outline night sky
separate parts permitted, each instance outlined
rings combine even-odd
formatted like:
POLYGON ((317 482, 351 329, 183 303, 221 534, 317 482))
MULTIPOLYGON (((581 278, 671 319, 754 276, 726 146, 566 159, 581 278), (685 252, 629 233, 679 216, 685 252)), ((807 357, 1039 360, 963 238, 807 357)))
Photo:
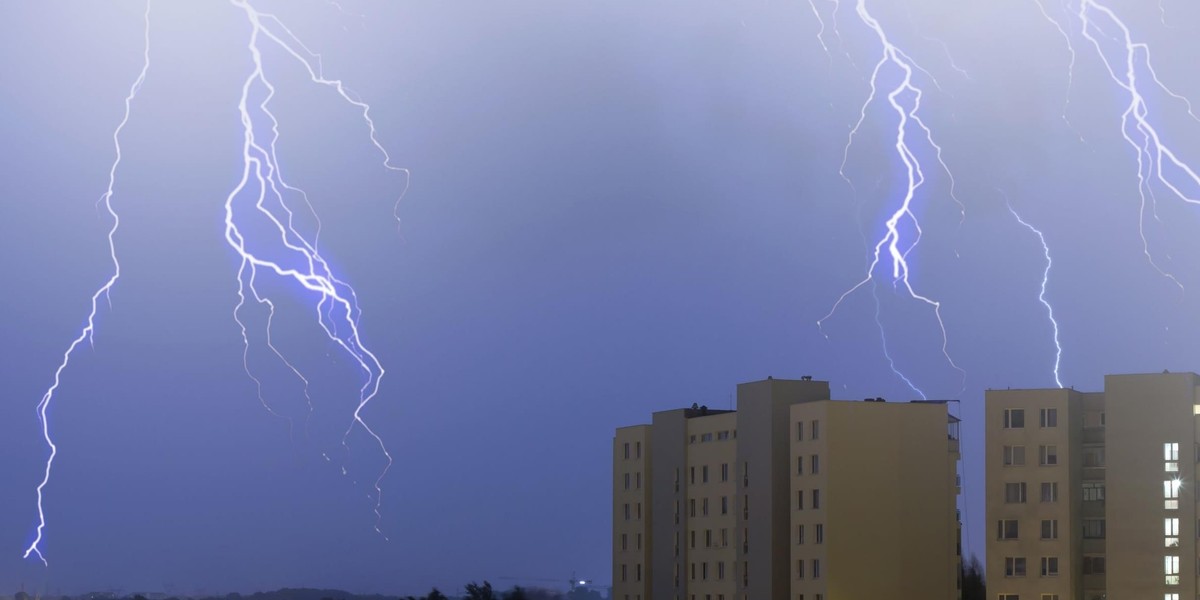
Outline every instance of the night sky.
MULTIPOLYGON (((151 9, 149 70, 121 136, 123 154, 112 201, 122 220, 115 240, 123 274, 97 314, 95 338, 76 351, 48 414, 59 452, 46 494, 45 566, 22 556, 37 527, 36 489, 48 453, 35 411, 66 348, 85 322, 93 292, 112 274, 105 236, 112 222, 97 201, 106 188, 125 97, 142 64, 144 2, 4 3, 0 28, 1 231, 6 292, 0 295, 0 594, 17 588, 221 593, 303 585, 406 594, 488 578, 500 588, 541 579, 610 579, 611 439, 615 427, 649 421, 650 412, 693 404, 728 407, 738 382, 809 375, 830 381, 836 398, 918 398, 888 364, 881 338, 898 369, 931 399, 961 399, 969 550, 984 552, 981 405, 985 388, 1054 386, 1055 335, 1038 296, 1046 263, 1037 237, 1014 218, 1005 201, 1043 232, 1054 262, 1045 291, 1060 325, 1062 384, 1097 391, 1106 373, 1200 370, 1200 211, 1153 182, 1143 208, 1136 153, 1122 137, 1121 115, 1130 102, 1081 32, 1077 1, 1042 0, 1067 38, 1028 0, 869 1, 867 6, 895 44, 923 68, 912 79, 924 92, 919 113, 943 152, 965 220, 931 146, 908 131, 927 178, 911 204, 923 237, 907 257, 915 290, 941 303, 951 367, 933 311, 893 283, 887 261, 818 328, 816 323, 866 274, 871 252, 904 190, 904 170, 895 151, 896 115, 879 94, 845 152, 883 48, 851 1, 614 0, 609 2, 255 2, 281 19, 371 109, 380 142, 412 179, 384 167, 360 113, 275 47, 263 45, 280 127, 279 161, 321 217, 320 249, 338 276, 358 292, 363 340, 386 368, 380 394, 362 413, 395 459, 383 485, 381 535, 375 531, 373 484, 385 457, 360 428, 346 438, 362 377, 315 324, 315 297, 265 274, 260 281, 280 306, 272 338, 310 378, 311 414, 301 382, 263 347, 265 317, 258 308, 246 312, 253 380, 244 372, 242 336, 235 320, 239 259, 224 240, 223 204, 243 173, 238 99, 251 67, 247 14, 228 3, 158 2, 151 9)), ((1200 101, 1200 5, 1179 0, 1108 0, 1138 41, 1148 42, 1157 75, 1176 94, 1200 101)), ((1200 167, 1200 127, 1184 102, 1158 89, 1140 61, 1137 69, 1154 128, 1180 159, 1200 167)), ((1092 32, 1115 63, 1120 31, 1107 23, 1092 32)), ((898 70, 883 69, 880 89, 896 85, 898 70)))

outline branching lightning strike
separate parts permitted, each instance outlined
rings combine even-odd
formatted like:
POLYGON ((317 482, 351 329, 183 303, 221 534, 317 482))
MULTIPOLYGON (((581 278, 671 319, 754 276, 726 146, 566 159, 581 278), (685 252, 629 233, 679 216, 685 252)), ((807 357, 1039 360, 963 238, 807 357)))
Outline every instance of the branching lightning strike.
MULTIPOLYGON (((276 304, 255 285, 261 275, 273 274, 316 294, 316 322, 328 337, 349 357, 364 375, 351 421, 342 437, 342 446, 349 452, 349 437, 358 427, 376 443, 386 463, 374 480, 375 530, 381 534, 382 482, 394 461, 382 439, 367 423, 362 413, 378 394, 385 371, 375 354, 366 347, 358 330, 362 313, 353 288, 337 277, 318 249, 321 223, 305 192, 284 179, 276 151, 281 125, 268 107, 276 91, 268 77, 260 44, 266 39, 298 62, 308 74, 312 83, 334 90, 343 100, 360 111, 369 133, 370 142, 382 155, 384 168, 404 174, 404 185, 392 213, 396 217, 410 178, 407 170, 393 165, 389 154, 378 139, 370 107, 339 81, 324 77, 320 56, 308 49, 276 16, 255 10, 247 0, 230 0, 231 4, 244 13, 251 28, 247 47, 254 66, 242 85, 238 109, 243 130, 241 179, 224 200, 225 241, 239 255, 237 301, 233 313, 243 340, 243 366, 258 388, 258 399, 270 413, 280 416, 263 397, 261 382, 249 369, 250 336, 241 315, 249 297, 267 309, 266 346, 304 385, 304 395, 312 412, 308 378, 272 343, 272 329, 276 304), (316 223, 312 236, 302 235, 295 222, 295 212, 284 195, 297 195, 316 223), (263 234, 254 226, 243 222, 250 216, 264 221, 270 234, 263 234), (262 96, 257 105, 251 105, 251 96, 262 96), (260 131, 269 125, 269 136, 260 131)), ((46 519, 43 501, 57 451, 49 426, 48 411, 75 350, 85 341, 93 342, 100 297, 107 298, 122 274, 114 240, 120 221, 113 202, 116 174, 122 158, 120 136, 130 118, 132 103, 143 85, 150 65, 150 4, 148 0, 144 17, 144 39, 143 66, 125 98, 125 114, 112 135, 116 156, 110 169, 107 189, 99 201, 113 220, 107 239, 114 272, 92 296, 86 325, 68 347, 54 375, 53 383, 36 407, 43 435, 50 452, 37 493, 38 522, 34 539, 23 554, 26 559, 33 555, 48 565, 42 549, 46 519)))
POLYGON ((1048 318, 1052 325, 1053 331, 1053 339, 1056 350, 1053 372, 1055 382, 1059 389, 1063 387, 1060 377, 1060 367, 1063 349, 1059 338, 1059 325, 1054 315, 1053 307, 1046 297, 1049 275, 1053 264, 1048 244, 1042 231, 1023 219, 1017 212, 1006 198, 1006 206, 1015 219, 1023 226, 1038 237, 1045 260, 1045 265, 1040 286, 1039 300, 1046 309, 1048 318))
MULTIPOLYGON (((910 297, 932 308, 940 330, 942 354, 951 367, 960 373, 965 386, 966 372, 956 364, 949 352, 949 340, 939 301, 916 291, 910 279, 909 255, 920 241, 922 231, 920 223, 913 211, 913 204, 919 189, 925 182, 924 167, 909 142, 909 127, 916 127, 921 131, 924 142, 935 151, 936 160, 948 177, 951 196, 965 219, 965 206, 955 197, 953 176, 942 157, 942 149, 935 141, 931 131, 920 115, 923 91, 914 81, 915 72, 927 73, 903 51, 890 41, 883 27, 868 11, 865 0, 857 0, 856 12, 863 24, 874 32, 883 50, 869 78, 870 92, 860 110, 860 117, 850 132, 839 174, 853 187, 845 168, 854 139, 865 121, 868 109, 880 93, 880 76, 885 67, 891 67, 902 74, 900 81, 886 91, 886 99, 896 119, 895 152, 905 169, 905 188, 902 199, 885 221, 885 234, 875 243, 864 278, 842 294, 827 314, 817 321, 818 329, 833 316, 846 298, 865 286, 876 284, 875 271, 882 261, 885 248, 891 265, 892 285, 904 288, 910 297), (902 231, 901 221, 908 221, 916 235, 906 236, 902 231)), ((883 341, 883 351, 892 371, 922 398, 926 398, 925 392, 897 367, 891 357, 886 336, 878 311, 877 297, 876 321, 883 341)))
MULTIPOLYGON (((303 191, 285 182, 276 152, 280 124, 268 106, 276 91, 267 75, 260 43, 266 40, 297 61, 308 74, 311 82, 332 89, 345 101, 360 110, 372 144, 382 154, 384 168, 404 173, 407 186, 407 170, 392 165, 390 155, 378 140, 369 105, 357 98, 341 81, 324 77, 319 56, 307 48, 277 16, 255 10, 247 0, 231 0, 232 5, 243 10, 251 29, 247 46, 254 66, 244 82, 238 106, 244 133, 242 150, 243 168, 241 179, 225 200, 225 239, 241 260, 237 275, 239 300, 233 314, 241 329, 246 354, 251 346, 240 314, 248 293, 268 308, 267 345, 307 386, 308 381, 270 341, 270 328, 275 306, 255 288, 260 269, 296 283, 317 295, 316 320, 329 339, 344 351, 363 373, 363 382, 350 424, 343 436, 342 445, 349 450, 348 439, 355 427, 361 428, 376 444, 386 463, 374 481, 375 530, 381 534, 382 482, 394 461, 381 437, 364 420, 362 412, 377 395, 385 370, 375 354, 364 345, 358 325, 362 314, 353 288, 337 278, 318 249, 319 224, 311 242, 296 228, 283 191, 298 192, 315 218, 316 214, 303 191), (257 238, 251 229, 240 224, 239 214, 250 207, 268 221, 278 236, 273 249, 268 236, 257 238), (271 134, 267 142, 260 141, 256 127, 256 114, 269 121, 271 134), (262 100, 252 109, 249 100, 254 93, 262 94, 262 100)), ((246 364, 249 377, 258 382, 246 364)))
POLYGON ((1121 134, 1137 156, 1138 191, 1140 200, 1139 229, 1145 256, 1154 269, 1173 282, 1183 291, 1184 287, 1174 274, 1162 268, 1151 254, 1144 227, 1147 202, 1153 206, 1157 203, 1152 185, 1157 182, 1177 198, 1189 204, 1200 204, 1200 200, 1180 188, 1187 186, 1200 192, 1200 175, 1162 140, 1160 134, 1150 121, 1151 109, 1141 89, 1138 75, 1140 66, 1157 88, 1185 106, 1187 113, 1192 119, 1200 121, 1188 100, 1167 87, 1159 78, 1152 63, 1149 46, 1143 42, 1135 42, 1128 26, 1109 8, 1096 0, 1080 0, 1077 16, 1081 23, 1081 35, 1093 45, 1112 80, 1128 94, 1128 104, 1121 116, 1121 134), (1114 40, 1120 47, 1117 61, 1110 60, 1101 42, 1096 36, 1104 31, 1104 25, 1115 28, 1120 32, 1114 40), (1180 180, 1163 171, 1164 162, 1173 167, 1180 180))
POLYGON ((116 174, 122 159, 120 136, 130 117, 132 103, 144 83, 150 64, 150 0, 147 1, 144 17, 144 39, 143 64, 124 101, 124 113, 112 136, 115 156, 110 168, 107 187, 99 201, 113 221, 107 235, 109 253, 113 268, 111 276, 91 296, 90 307, 85 326, 67 348, 58 367, 54 372, 52 385, 48 388, 36 408, 43 436, 50 452, 45 464, 43 478, 36 489, 38 521, 35 537, 23 554, 24 559, 36 555, 44 564, 48 564, 41 547, 46 521, 44 504, 45 488, 50 482, 53 464, 58 450, 51 434, 48 412, 63 376, 76 349, 85 341, 93 345, 99 301, 102 295, 111 303, 111 291, 120 278, 121 270, 116 249, 115 236, 120 224, 120 219, 113 203, 116 174))

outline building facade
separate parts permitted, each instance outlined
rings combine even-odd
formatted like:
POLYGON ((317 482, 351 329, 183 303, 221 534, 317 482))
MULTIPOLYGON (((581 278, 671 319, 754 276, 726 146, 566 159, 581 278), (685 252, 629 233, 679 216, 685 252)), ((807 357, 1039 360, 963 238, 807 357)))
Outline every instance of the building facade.
POLYGON ((619 428, 614 436, 613 597, 617 600, 850 600, 879 597, 921 600, 958 598, 957 421, 942 402, 831 401, 827 381, 770 379, 738 385, 737 411, 712 410, 702 406, 654 413, 651 424, 619 428))
POLYGON ((987 520, 993 529, 988 538, 986 574, 990 596, 1002 600, 1097 600, 1126 598, 1176 600, 1197 598, 1197 530, 1196 487, 1200 450, 1196 415, 1200 414, 1200 377, 1192 373, 1107 375, 1103 392, 1084 393, 1069 389, 989 390, 985 399, 987 520))

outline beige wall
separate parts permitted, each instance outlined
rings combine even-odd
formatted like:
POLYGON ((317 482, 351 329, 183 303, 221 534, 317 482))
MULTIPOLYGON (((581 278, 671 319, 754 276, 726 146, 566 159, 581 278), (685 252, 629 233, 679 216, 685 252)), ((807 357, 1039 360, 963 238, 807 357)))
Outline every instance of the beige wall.
POLYGON ((1039 389, 1035 390, 988 390, 985 397, 986 523, 987 546, 986 573, 989 595, 1019 594, 1021 598, 1040 599, 1042 594, 1058 594, 1061 600, 1080 598, 1082 587, 1079 554, 1081 542, 1080 520, 1078 511, 1081 463, 1082 394, 1068 389, 1039 389), (1023 503, 1007 503, 1005 485, 1011 483, 1025 483, 1026 497, 1023 503), (1017 520, 1019 539, 1000 539, 998 531, 1001 520, 1017 520), (1006 561, 1009 557, 1025 559, 1025 575, 1006 576, 1006 561), (1023 410, 1024 427, 1004 427, 1005 410, 1023 410), (1005 465, 1005 447, 1024 449, 1024 465, 1005 465), (1042 558, 1057 559, 1058 574, 1042 576, 1042 558), (1043 447, 1054 448, 1057 459, 1054 465, 1041 465, 1043 447), (1041 411, 1056 410, 1056 426, 1042 427, 1041 411), (1043 483, 1056 486, 1056 499, 1047 502, 1042 499, 1043 483), (1042 521, 1055 522, 1056 537, 1042 538, 1042 521))
POLYGON ((714 600, 720 597, 733 600, 736 589, 734 570, 736 557, 735 532, 737 525, 734 495, 736 491, 736 449, 737 421, 735 412, 688 419, 687 475, 688 479, 688 525, 687 529, 688 567, 686 598, 694 596, 699 599, 709 596, 714 600), (727 511, 722 515, 722 497, 727 511), (695 506, 695 516, 690 512, 693 501, 695 506), (722 546, 722 532, 725 542, 722 546))
POLYGON ((651 485, 649 425, 618 428, 613 441, 613 598, 619 600, 650 600, 652 579, 650 571, 651 541, 651 485))
POLYGON ((793 464, 792 478, 793 497, 801 490, 807 491, 804 511, 793 506, 793 520, 806 524, 805 545, 793 544, 792 576, 794 589, 808 599, 821 592, 826 600, 853 600, 861 598, 895 598, 904 600, 957 599, 956 445, 949 440, 946 405, 936 404, 831 401, 792 406, 791 410, 793 458, 805 456, 805 475, 797 475, 793 464), (804 580, 798 579, 796 560, 808 558, 804 580), (821 490, 821 508, 812 509, 812 489, 821 490), (821 578, 812 578, 812 561, 821 558, 821 578), (797 422, 805 422, 805 439, 798 441, 795 431, 797 422), (812 440, 812 421, 820 422, 820 438, 812 440), (819 456, 819 474, 811 474, 813 455, 819 456), (823 543, 816 543, 815 528, 823 524, 823 543))
POLYGON ((1193 414, 1198 377, 1192 373, 1142 375, 1111 375, 1105 378, 1105 403, 1107 438, 1107 465, 1108 563, 1107 586, 1111 598, 1163 598, 1165 593, 1179 593, 1182 600, 1196 598, 1196 567, 1195 418, 1193 414), (1165 509, 1163 483, 1178 476, 1185 482, 1179 492, 1178 509, 1165 509), (1180 518, 1180 548, 1165 548, 1163 523, 1166 518, 1180 518), (1180 585, 1166 585, 1164 557, 1170 555, 1180 557, 1180 585), (1178 474, 1165 472, 1164 443, 1180 443, 1178 474))
POLYGON ((768 379, 737 385, 738 430, 737 450, 740 466, 738 482, 738 510, 750 516, 738 531, 738 588, 743 600, 789 600, 790 481, 789 460, 790 405, 830 398, 828 382, 768 379))

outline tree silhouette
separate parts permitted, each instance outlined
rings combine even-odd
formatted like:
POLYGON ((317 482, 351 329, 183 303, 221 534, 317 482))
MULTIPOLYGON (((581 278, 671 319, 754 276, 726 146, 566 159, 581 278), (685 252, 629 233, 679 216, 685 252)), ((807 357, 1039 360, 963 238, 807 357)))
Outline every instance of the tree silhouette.
POLYGON ((962 600, 986 600, 986 586, 984 569, 976 555, 972 554, 970 560, 963 565, 961 578, 962 584, 962 600))
POLYGON ((482 586, 473 582, 466 585, 465 588, 467 600, 500 600, 493 589, 491 584, 485 580, 482 586))

